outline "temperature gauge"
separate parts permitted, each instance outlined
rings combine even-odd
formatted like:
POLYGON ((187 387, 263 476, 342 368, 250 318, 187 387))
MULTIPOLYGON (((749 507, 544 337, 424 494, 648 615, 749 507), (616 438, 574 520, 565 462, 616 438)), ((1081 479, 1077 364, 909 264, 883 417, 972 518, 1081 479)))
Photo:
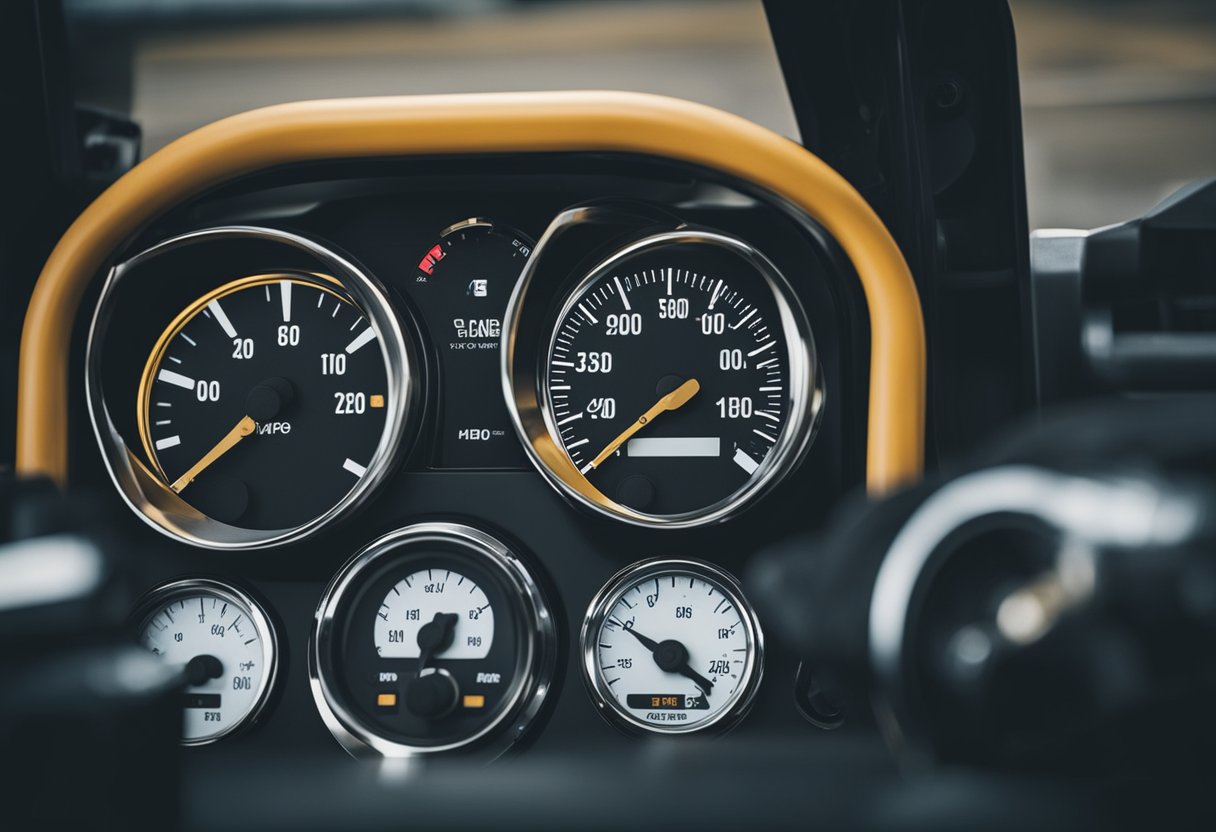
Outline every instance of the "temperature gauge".
POLYGON ((181 699, 184 712, 182 742, 186 746, 212 743, 252 724, 264 706, 273 687, 276 673, 277 645, 274 629, 262 608, 247 595, 230 586, 211 580, 192 579, 173 582, 155 590, 142 602, 137 613, 139 641, 167 662, 182 669, 187 684, 181 699))
POLYGON ((755 614, 732 575, 703 562, 687 560, 650 560, 630 566, 610 580, 592 602, 582 629, 584 675, 593 699, 607 718, 629 730, 676 734, 729 727, 746 713, 761 680, 763 652, 762 635, 755 614))

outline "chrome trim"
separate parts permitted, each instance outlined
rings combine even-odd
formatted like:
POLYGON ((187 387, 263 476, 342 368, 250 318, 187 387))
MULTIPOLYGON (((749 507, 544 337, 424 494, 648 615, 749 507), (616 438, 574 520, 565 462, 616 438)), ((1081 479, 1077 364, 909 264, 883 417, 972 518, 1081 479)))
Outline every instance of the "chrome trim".
POLYGON ((539 712, 551 688, 556 665, 556 626, 539 586, 517 556, 503 542, 473 527, 447 522, 429 522, 405 527, 378 538, 350 558, 328 584, 318 605, 308 648, 308 670, 314 701, 325 724, 344 749, 354 757, 413 757, 452 751, 480 744, 497 757, 523 736, 539 712), (345 629, 339 620, 349 593, 359 589, 361 575, 383 557, 409 556, 408 548, 435 540, 456 544, 485 559, 487 570, 495 573, 503 583, 508 601, 519 604, 512 612, 525 644, 525 652, 519 662, 525 671, 513 681, 511 695, 496 717, 475 734, 444 746, 414 746, 385 739, 342 703, 343 697, 330 681, 343 671, 329 660, 334 648, 330 640, 342 637, 345 629))
POLYGON ((824 397, 814 340, 807 317, 791 284, 770 260, 743 240, 719 232, 686 228, 649 235, 620 248, 589 271, 566 295, 542 355, 536 345, 518 343, 520 318, 525 303, 545 305, 547 299, 528 299, 527 295, 548 243, 568 228, 593 219, 597 210, 584 208, 567 211, 553 221, 534 250, 509 301, 504 318, 502 357, 503 390, 513 425, 531 462, 561 494, 601 515, 642 527, 676 529, 695 527, 727 521, 777 485, 804 457, 818 428, 824 397), (593 284, 606 277, 620 261, 651 249, 686 243, 712 245, 733 253, 759 272, 774 298, 787 348, 790 385, 788 400, 789 416, 776 443, 744 485, 718 502, 697 510, 671 515, 659 515, 636 511, 605 496, 570 461, 552 413, 545 364, 556 337, 557 326, 593 284), (540 443, 555 447, 565 459, 559 470, 547 460, 540 443))
POLYGON ((903 688, 901 677, 905 667, 905 652, 913 597, 928 566, 947 538, 982 517, 998 514, 1011 514, 1034 518, 1062 534, 1062 546, 1138 548, 1148 546, 1176 545, 1196 531, 1203 517, 1200 505, 1184 496, 1149 487, 1144 482, 1131 479, 1096 480, 1092 478, 1064 475, 1026 465, 1009 465, 976 472, 951 481, 929 496, 903 525, 889 547, 874 581, 868 616, 870 666, 890 700, 896 698, 903 688))
POLYGON ((181 739, 181 745, 192 747, 209 745, 229 736, 245 731, 255 723, 263 712, 277 681, 279 648, 277 632, 262 606, 248 594, 229 584, 212 579, 188 578, 173 581, 155 588, 144 595, 137 603, 132 617, 140 635, 148 624, 152 616, 174 599, 188 594, 211 594, 229 603, 244 607, 262 642, 262 659, 268 670, 263 674, 251 708, 238 722, 229 724, 215 734, 195 739, 181 739))
MULTIPOLYGON (((387 477, 401 453, 404 436, 417 393, 413 356, 400 321, 383 287, 373 278, 346 259, 318 243, 288 232, 256 227, 232 226, 193 231, 161 242, 112 268, 101 291, 90 327, 86 357, 86 397, 90 419, 110 477, 125 502, 146 524, 172 539, 198 547, 216 550, 247 550, 271 548, 303 540, 356 509, 387 477), (385 425, 378 446, 363 477, 332 508, 302 525, 281 529, 247 529, 211 520, 184 501, 138 458, 115 428, 103 393, 100 376, 102 350, 116 287, 132 269, 166 252, 188 245, 230 239, 257 239, 281 244, 303 251, 320 262, 366 316, 375 333, 386 368, 388 401, 400 404, 386 409, 385 425)), ((281 270, 285 274, 332 289, 331 284, 305 272, 281 270)))
POLYGON ((730 573, 702 560, 654 558, 637 562, 616 573, 593 598, 585 616, 580 634, 582 676, 592 700, 600 714, 610 723, 634 733, 649 732, 664 735, 682 735, 714 730, 722 733, 737 723, 750 709, 763 676, 764 662, 763 633, 754 609, 746 599, 739 583, 730 573), (733 698, 712 717, 689 726, 660 726, 640 720, 619 704, 602 678, 595 652, 603 625, 609 613, 624 592, 638 583, 668 574, 696 576, 712 583, 739 611, 752 648, 743 672, 745 677, 736 689, 733 698))

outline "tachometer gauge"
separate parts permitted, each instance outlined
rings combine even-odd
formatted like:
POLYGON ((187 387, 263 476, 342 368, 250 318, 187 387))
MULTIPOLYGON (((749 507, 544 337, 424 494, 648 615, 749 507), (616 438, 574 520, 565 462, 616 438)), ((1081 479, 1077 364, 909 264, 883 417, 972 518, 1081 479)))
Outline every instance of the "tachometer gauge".
POLYGON ((536 716, 548 692, 555 661, 555 626, 540 590, 526 567, 501 541, 475 529, 445 522, 412 526, 378 539, 348 562, 330 584, 319 605, 309 656, 313 693, 321 715, 338 741, 353 755, 403 756, 475 748, 500 752, 519 738, 536 716))
POLYGON ((760 683, 763 666, 763 647, 760 626, 737 582, 726 572, 699 561, 657 559, 634 564, 612 578, 591 603, 582 630, 583 671, 590 693, 604 716, 627 730, 680 734, 728 727, 745 714, 760 683))
POLYGON ((713 232, 688 230, 653 235, 625 247, 591 270, 562 301, 538 370, 539 404, 548 437, 572 463, 563 470, 555 467, 534 436, 527 435, 535 462, 565 494, 600 512, 641 525, 679 527, 726 520, 784 477, 801 458, 813 435, 819 404, 815 353, 809 327, 796 295, 772 263, 742 241, 713 232))
POLYGON ((270 620, 260 606, 245 593, 217 581, 191 579, 170 583, 148 594, 136 614, 139 641, 163 660, 182 669, 187 683, 181 697, 183 712, 182 743, 186 745, 207 745, 253 724, 262 709, 274 685, 277 669, 277 641, 270 620))

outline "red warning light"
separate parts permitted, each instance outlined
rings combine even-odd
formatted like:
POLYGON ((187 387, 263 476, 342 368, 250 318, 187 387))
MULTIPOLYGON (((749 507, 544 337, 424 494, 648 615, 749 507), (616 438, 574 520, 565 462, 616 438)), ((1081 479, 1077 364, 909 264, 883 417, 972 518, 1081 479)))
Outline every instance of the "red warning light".
POLYGON ((418 265, 419 270, 428 275, 432 275, 435 265, 445 257, 445 253, 440 244, 436 244, 424 257, 418 265))

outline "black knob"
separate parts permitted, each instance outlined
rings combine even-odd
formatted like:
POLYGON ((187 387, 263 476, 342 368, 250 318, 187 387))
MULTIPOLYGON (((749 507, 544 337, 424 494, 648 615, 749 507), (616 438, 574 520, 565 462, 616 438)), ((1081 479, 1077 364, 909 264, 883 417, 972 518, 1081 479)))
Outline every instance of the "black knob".
POLYGON ((653 653, 654 659, 659 668, 666 672, 676 672, 688 662, 689 655, 684 645, 680 641, 670 639, 659 643, 653 653))
POLYGON ((406 707, 410 713, 429 721, 438 720, 452 711, 456 704, 459 692, 456 682, 448 675, 436 672, 421 676, 413 680, 406 692, 406 707))
POLYGON ((211 679, 220 677, 223 673, 223 666, 219 659, 213 656, 205 654, 193 657, 185 666, 185 677, 189 684, 196 687, 204 684, 211 679))

